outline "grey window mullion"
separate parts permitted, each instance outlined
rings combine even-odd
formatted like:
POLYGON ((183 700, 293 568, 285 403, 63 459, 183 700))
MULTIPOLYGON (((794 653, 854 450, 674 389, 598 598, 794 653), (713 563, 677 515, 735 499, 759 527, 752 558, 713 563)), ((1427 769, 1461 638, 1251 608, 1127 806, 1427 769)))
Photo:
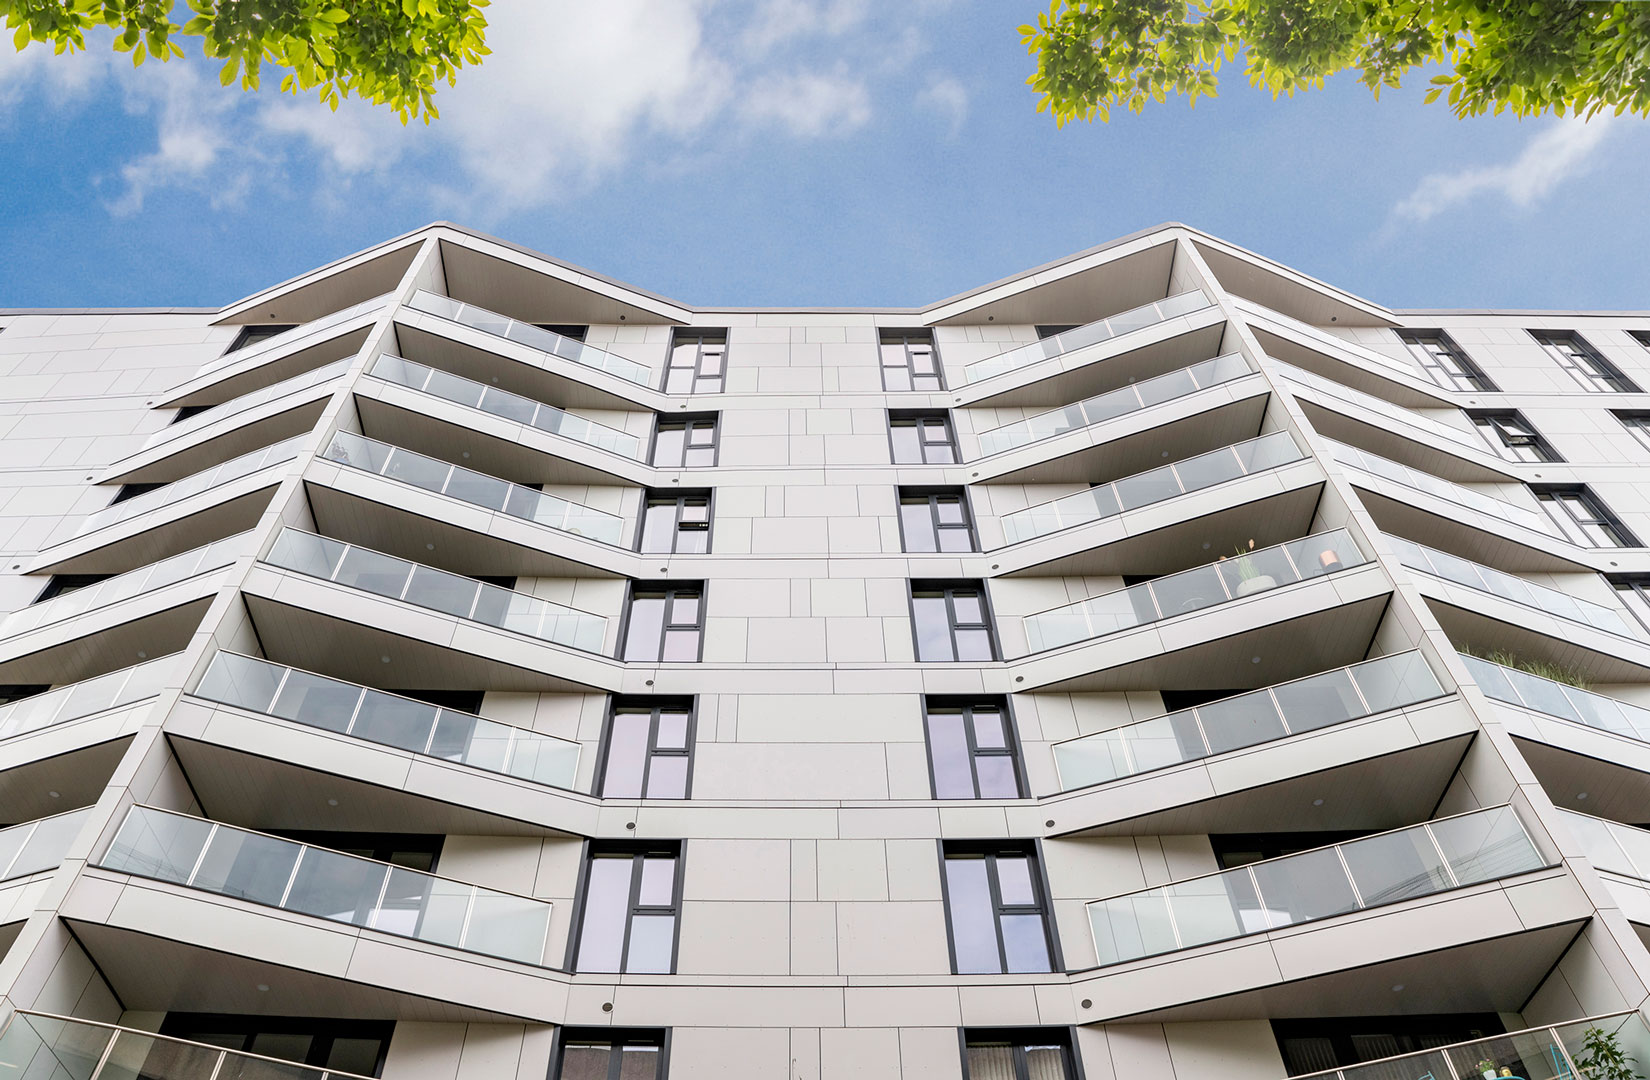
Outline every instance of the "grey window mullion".
POLYGON ((1005 941, 1002 926, 1004 911, 995 854, 986 853, 982 857, 986 865, 989 896, 992 907, 992 920, 996 938, 1000 972, 1006 974, 1008 967, 1005 941))
POLYGON ((640 906, 640 890, 645 854, 632 854, 631 859, 631 875, 626 910, 624 916, 618 964, 620 974, 625 973, 628 966, 628 946, 630 941, 633 921, 640 906))

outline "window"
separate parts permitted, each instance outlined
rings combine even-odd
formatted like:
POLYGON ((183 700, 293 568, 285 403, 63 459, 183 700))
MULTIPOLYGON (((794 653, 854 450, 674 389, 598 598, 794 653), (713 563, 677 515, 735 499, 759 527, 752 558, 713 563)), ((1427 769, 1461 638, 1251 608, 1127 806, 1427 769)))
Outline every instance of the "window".
POLYGON ((1543 486, 1531 488, 1563 537, 1582 547, 1639 547, 1639 542, 1611 512, 1584 486, 1543 486))
POLYGON ((1212 834, 1209 838, 1217 864, 1223 869, 1231 869, 1267 859, 1276 858, 1352 840, 1368 834, 1374 830, 1352 830, 1347 831, 1286 832, 1241 834, 1212 834))
POLYGON ((534 324, 538 328, 558 335, 562 337, 581 342, 585 341, 589 329, 588 325, 576 324, 534 324))
POLYGON ((111 506, 165 486, 162 482, 152 482, 150 483, 130 483, 122 485, 111 500, 111 506))
POLYGON ((1069 1033, 1064 1029, 1034 1029, 965 1029, 963 1033, 964 1053, 964 1075, 967 1080, 1071 1080, 1075 1075, 1069 1033))
MULTIPOLYGON (((1318 1019, 1273 1019, 1272 1026, 1288 1076, 1346 1067, 1363 1062, 1459 1043, 1490 1038, 1506 1032, 1496 1013, 1408 1016, 1337 1017, 1318 1019)), ((1496 1066, 1510 1066, 1517 1075, 1542 1075, 1539 1068, 1531 1074, 1516 1061, 1496 1061, 1496 1066)))
POLYGON ((216 407, 212 405, 187 405, 179 408, 176 414, 170 423, 177 424, 216 407))
POLYGON ((40 603, 61 595, 87 587, 114 576, 110 574, 58 574, 53 576, 32 603, 40 603))
POLYGON ((553 1080, 661 1080, 664 1074, 662 1064, 668 1057, 668 1032, 655 1029, 619 1029, 609 1028, 587 1029, 568 1028, 562 1031, 556 1069, 552 1074, 553 1080))
POLYGON ((1631 330, 1627 332, 1637 343, 1650 350, 1650 330, 1631 330))
POLYGON ((1563 460, 1527 420, 1516 410, 1502 411, 1468 411, 1468 416, 1499 456, 1515 461, 1534 462, 1555 462, 1563 460))
POLYGON ((706 490, 693 491, 648 491, 645 497, 638 546, 640 553, 701 554, 709 551, 710 527, 710 492, 706 490))
POLYGON ((965 494, 962 488, 927 489, 919 488, 900 488, 899 493, 899 511, 903 550, 907 552, 972 552, 978 550, 965 494))
POLYGON ((1639 388, 1602 356, 1580 335, 1572 331, 1532 331, 1530 334, 1585 391, 1639 393, 1639 388))
POLYGON ((321 1068, 375 1077, 381 1075, 387 1049, 395 1026, 394 1021, 363 1021, 322 1018, 277 1017, 258 1015, 207 1014, 168 1012, 159 1030, 163 1035, 321 1068))
POLYGON ((897 464, 952 464, 958 460, 949 417, 946 412, 907 412, 891 411, 889 420, 893 462, 897 464))
POLYGON ((603 755, 599 796, 609 798, 683 799, 688 797, 695 723, 692 698, 643 698, 614 698, 603 755))
POLYGON ((1040 341, 1078 328, 1081 324, 1056 324, 1052 325, 1035 325, 1035 331, 1040 341))
POLYGON ((723 388, 724 364, 727 348, 727 330, 677 328, 674 332, 663 388, 665 392, 675 394, 721 392, 723 388))
POLYGON ((647 844, 607 845, 593 848, 587 862, 582 896, 581 925, 576 941, 577 950, 572 969, 577 972, 670 974, 674 968, 680 883, 680 844, 647 844))
POLYGON ((976 700, 930 697, 925 700, 925 724, 930 760, 933 794, 936 799, 1014 799, 1022 797, 1015 734, 1010 716, 1001 698, 976 700))
POLYGON ((445 836, 438 834, 368 833, 314 830, 270 830, 275 834, 297 842, 329 849, 410 869, 432 873, 436 871, 445 836))
POLYGON ((1412 331, 1400 331, 1398 335, 1426 373, 1435 382, 1449 389, 1466 391, 1477 390, 1494 392, 1498 388, 1442 330, 1416 330, 1412 331))
POLYGON ((997 659, 985 591, 980 581, 953 583, 912 581, 912 612, 918 661, 988 661, 997 659))
POLYGON ((239 350, 267 338, 275 336, 294 328, 299 324, 281 324, 272 323, 266 324, 244 326, 226 350, 225 354, 239 350))
POLYGON ((657 467, 700 467, 716 465, 717 449, 717 418, 715 414, 703 414, 698 416, 669 418, 660 417, 655 430, 652 464, 657 467))
POLYGON ((943 842, 943 883, 954 971, 959 974, 1052 972, 1052 946, 1045 918, 1044 890, 1032 845, 1010 841, 981 844, 943 842))
POLYGON ((1609 579, 1623 603, 1646 628, 1650 630, 1650 577, 1642 576, 1614 576, 1609 579))
POLYGON ((932 331, 924 329, 882 329, 880 333, 881 367, 884 389, 888 391, 936 391, 945 389, 943 377, 933 339, 932 331))
POLYGON ((42 694, 51 689, 51 684, 0 684, 0 706, 42 694))
POLYGON ((1650 412, 1630 411, 1614 411, 1613 414, 1627 431, 1646 449, 1650 451, 1650 412))
POLYGON ((703 583, 648 584, 636 582, 633 586, 621 659, 628 661, 669 662, 696 661, 700 658, 703 617, 703 583))

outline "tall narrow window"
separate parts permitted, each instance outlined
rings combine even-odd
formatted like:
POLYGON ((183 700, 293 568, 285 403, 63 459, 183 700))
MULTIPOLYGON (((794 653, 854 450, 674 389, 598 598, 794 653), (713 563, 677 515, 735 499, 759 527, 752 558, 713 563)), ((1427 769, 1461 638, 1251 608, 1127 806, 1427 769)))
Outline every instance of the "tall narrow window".
POLYGON ((964 1080, 1071 1080, 1075 1075, 1069 1033, 1064 1029, 967 1029, 963 1032, 964 1052, 964 1080))
POLYGON ((888 391, 934 391, 946 389, 931 329, 882 329, 880 333, 881 366, 884 389, 888 391))
POLYGON ((1637 547, 1639 542, 1603 503, 1584 486, 1531 486, 1550 518, 1565 538, 1581 547, 1637 547))
POLYGON ((700 659, 703 619, 703 583, 637 584, 633 586, 621 659, 626 661, 673 662, 691 662, 700 659))
POLYGON ((240 331, 225 352, 227 354, 295 328, 298 324, 284 324, 270 323, 243 326, 240 331))
POLYGON ((710 532, 710 492, 706 490, 691 491, 648 491, 645 497, 638 548, 642 553, 687 554, 708 553, 710 532))
POLYGON ((1613 414, 1629 434, 1645 449, 1650 450, 1650 412, 1617 410, 1613 414))
POLYGON ((889 420, 893 462, 897 464, 953 464, 958 458, 949 416, 946 412, 922 412, 890 411, 889 420))
POLYGON ((721 392, 724 384, 724 370, 727 347, 727 329, 677 328, 673 334, 671 350, 663 389, 668 393, 676 394, 721 392))
POLYGON ((903 550, 907 552, 970 552, 978 550, 969 508, 962 488, 899 488, 899 509, 903 550))
POLYGON ((690 417, 659 418, 656 428, 652 459, 652 464, 657 467, 702 467, 716 464, 717 444, 717 419, 715 414, 702 414, 690 417))
POLYGON ((599 795, 608 798, 682 799, 688 797, 694 736, 694 711, 692 698, 639 698, 615 698, 604 750, 599 795))
POLYGON ((1468 416, 1498 455, 1509 460, 1529 462, 1555 462, 1563 460, 1531 424, 1516 410, 1499 411, 1468 411, 1468 416))
POLYGON ((1425 373, 1435 382, 1448 389, 1465 391, 1476 390, 1494 392, 1498 388, 1452 339, 1441 330, 1398 331, 1399 339, 1404 342, 1425 373))
POLYGON ((1596 392, 1615 392, 1638 393, 1639 388, 1595 349, 1578 333, 1571 331, 1544 331, 1530 330, 1530 334, 1572 379, 1585 390, 1596 392))
POLYGON ((997 658, 984 587, 981 582, 934 582, 912 581, 912 611, 918 661, 989 661, 997 658))
POLYGON ((1053 950, 1047 922, 1043 886, 1032 844, 1008 841, 983 843, 945 842, 943 881, 952 948, 953 968, 957 974, 1031 973, 1052 971, 1053 950))
POLYGON ((680 889, 680 844, 670 843, 637 844, 595 846, 587 862, 574 972, 669 974, 674 969, 680 889))
POLYGON ((561 1031, 561 1047, 552 1080, 660 1080, 664 1074, 663 1063, 667 1057, 667 1031, 660 1029, 566 1028, 561 1031))
POLYGON ((1001 698, 971 700, 930 696, 925 703, 925 722, 930 758, 933 793, 936 799, 1013 799, 1021 797, 1021 787, 1012 722, 1001 698))

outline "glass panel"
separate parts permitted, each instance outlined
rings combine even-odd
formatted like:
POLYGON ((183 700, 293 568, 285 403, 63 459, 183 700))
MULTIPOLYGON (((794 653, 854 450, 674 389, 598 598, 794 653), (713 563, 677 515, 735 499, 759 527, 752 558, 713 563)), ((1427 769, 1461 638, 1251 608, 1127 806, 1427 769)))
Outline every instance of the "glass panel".
POLYGON ((1305 679, 1275 687, 1273 692, 1291 730, 1295 732, 1307 731, 1338 723, 1364 714, 1368 711, 1359 699, 1349 672, 1342 670, 1328 672, 1305 679))
POLYGON ((1268 693, 1261 691, 1206 704, 1197 708, 1212 753, 1220 753, 1240 747, 1249 746, 1283 737, 1286 733, 1277 709, 1268 693))
POLYGON ((468 619, 474 606, 478 590, 482 583, 469 578, 417 565, 405 595, 408 603, 468 619))
POLYGON ((563 1052, 561 1069, 559 1073, 559 1080, 609 1080, 609 1066, 612 1050, 609 1046, 581 1046, 569 1045, 563 1052))
POLYGON ((1257 863, 1251 866, 1272 925, 1276 927, 1349 912, 1358 909, 1356 897, 1335 850, 1325 849, 1257 863))
POLYGON ((1229 599, 1216 567, 1207 566, 1156 579, 1149 584, 1164 618, 1195 611, 1229 599))
POLYGON ((918 594, 913 597, 913 610, 917 640, 917 657, 919 661, 949 661, 954 659, 946 603, 943 594, 918 594))
POLYGON ((399 598, 408 580, 412 564, 374 551, 352 547, 345 553, 334 581, 383 596, 399 598))
POLYGON ((1366 907, 1373 906, 1430 894, 1451 887, 1450 877, 1424 829, 1416 828, 1351 841, 1341 846, 1341 851, 1366 907))
POLYGON ((937 550, 936 536, 929 504, 924 501, 920 503, 902 503, 899 509, 906 551, 911 552, 932 552, 937 550))
POLYGON ((671 906, 674 902, 674 895, 676 862, 674 858, 649 856, 642 859, 642 871, 638 902, 641 906, 671 906))
POLYGON ((40 872, 57 866, 61 863, 71 844, 84 825, 88 814, 84 809, 39 820, 32 831, 20 827, 8 832, 28 833, 26 842, 7 872, 7 877, 19 877, 40 872))
POLYGON ((611 727, 602 790, 603 798, 639 798, 642 794, 642 783, 648 749, 649 713, 619 713, 614 715, 611 727))
POLYGON ((283 529, 271 549, 266 561, 273 565, 317 577, 329 578, 346 546, 333 540, 291 529, 283 529))
POLYGON ((1536 711, 1578 722, 1581 717, 1557 683, 1530 675, 1512 668, 1501 668, 1502 674, 1512 686, 1527 707, 1536 711))
POLYGON ((996 923, 989 887, 985 859, 981 857, 947 857, 945 861, 948 905, 958 974, 1001 973, 1002 965, 998 950, 996 923))
POLYGON ((631 857, 599 857, 590 860, 577 958, 577 971, 619 973, 625 928, 628 915, 632 861, 631 857))
POLYGON ((1252 594, 1297 581, 1299 577, 1281 547, 1271 547, 1238 555, 1215 564, 1232 595, 1238 597, 1252 594))
POLYGON ((444 487, 452 465, 397 448, 390 456, 383 475, 426 490, 440 492, 444 487))
POLYGON ((469 503, 495 510, 504 508, 511 493, 511 485, 499 479, 466 469, 455 469, 447 483, 445 494, 469 503))
POLYGON ((1115 732, 1103 732, 1056 745, 1053 749, 1063 791, 1105 782, 1133 772, 1125 756, 1121 734, 1115 732))
POLYGON ((214 1070, 222 1054, 220 1050, 151 1036, 132 1031, 122 1030, 117 1037, 108 1060, 97 1072, 98 1080, 205 1080, 214 1076, 214 1070))
POLYGON ((1170 906, 1179 935, 1182 949, 1268 928, 1269 920, 1254 892, 1251 880, 1246 872, 1229 872, 1164 886, 1162 891, 1170 906))
POLYGON ((190 882, 192 886, 257 903, 279 906, 301 847, 293 842, 221 826, 213 836, 198 871, 190 882))
POLYGON ((630 939, 626 955, 626 971, 630 973, 670 973, 673 966, 672 959, 675 919, 675 915, 635 915, 631 921, 630 939))
POLYGON ((1046 972, 1051 969, 1046 935, 1042 916, 1033 914, 1006 914, 1000 918, 1006 959, 1005 970, 1011 973, 1046 972))
POLYGON ((362 693, 362 688, 292 669, 277 699, 268 711, 273 715, 315 727, 338 732, 344 731, 348 726, 362 693))
POLYGON ((353 735, 371 741, 421 753, 425 751, 438 710, 432 705, 375 691, 367 690, 351 731, 353 735))
POLYGON ((665 608, 664 596, 636 596, 632 602, 623 657, 626 661, 655 660, 660 658, 661 640, 665 608))
POLYGON ((678 799, 686 797, 687 778, 689 759, 685 756, 659 756, 655 755, 649 770, 646 797, 652 799, 678 799))
POLYGON ((132 807, 100 865, 106 868, 177 883, 187 880, 212 828, 211 823, 201 819, 156 811, 141 807, 132 807))
POLYGON ((1065 1054, 1063 1048, 1056 1046, 1033 1046, 1024 1048, 1028 1080, 1068 1080, 1068 1074, 1065 1067, 1065 1054))
POLYGON ((1006 755, 976 756, 975 763, 979 781, 980 797, 986 799, 1011 799, 1020 797, 1019 787, 1013 759, 1006 755))
POLYGON ((979 625, 985 621, 981 597, 977 594, 958 591, 953 594, 953 607, 958 625, 979 625))
POLYGON ((510 775, 538 783, 571 789, 576 777, 580 748, 579 744, 564 740, 540 736, 526 731, 516 730, 514 742, 506 772, 510 775))
POLYGON ((1102 901, 1087 905, 1096 944, 1099 964, 1109 964, 1174 950, 1178 944, 1166 900, 1160 888, 1102 901))
POLYGON ((957 650, 957 659, 964 662, 975 661, 989 661, 993 659, 993 652, 990 634, 988 630, 958 630, 956 634, 957 650))
POLYGON ((1348 533, 1342 529, 1290 542, 1284 546, 1289 552, 1300 575, 1305 579, 1363 564, 1366 560, 1348 533))
POLYGON ((366 925, 385 880, 388 868, 382 864, 309 846, 305 851, 283 907, 288 910, 361 926, 366 925))
POLYGON ((1509 806, 1498 810, 1466 815, 1431 823, 1430 828, 1460 884, 1464 885, 1506 876, 1538 868, 1544 862, 1523 830, 1515 812, 1509 806))
POLYGON ((1140 507, 1168 499, 1180 494, 1182 489, 1173 471, 1166 467, 1116 481, 1112 486, 1121 507, 1126 510, 1140 507))
POLYGON ((1175 467, 1187 491, 1200 490, 1242 476, 1245 472, 1232 449, 1223 449, 1176 463, 1175 467))
POLYGON ((285 669, 265 662, 219 651, 194 692, 197 696, 262 712, 267 710, 285 669))
POLYGON ((690 662, 697 661, 699 654, 699 630, 668 630, 665 635, 661 660, 668 662, 690 662))
POLYGON ((462 946, 472 951, 535 965, 542 964, 550 910, 549 904, 527 898, 478 889, 462 946))
POLYGON ((649 505, 645 511, 640 549, 643 553, 672 553, 677 528, 676 519, 677 508, 675 502, 661 505, 649 505))
POLYGON ((1183 711, 1128 726, 1117 731, 1133 763, 1128 772, 1147 771, 1206 756, 1207 750, 1192 711, 1183 711))
POLYGON ((1409 652, 1353 666, 1351 673, 1363 695, 1370 712, 1378 712, 1442 696, 1443 690, 1420 652, 1409 652))
POLYGON ((975 797, 972 763, 963 726, 963 717, 960 710, 931 710, 927 718, 936 799, 969 799, 975 797))
POLYGON ((374 921, 375 928, 438 944, 456 946, 460 944, 465 919, 475 890, 466 884, 397 867, 391 869, 384 901, 374 921))
POLYGON ((657 1080, 661 1054, 658 1048, 647 1046, 625 1046, 622 1051, 619 1076, 618 1080, 657 1080))
POLYGON ((968 1074, 970 1080, 1017 1080, 1013 1047, 1006 1045, 968 1045, 967 1050, 968 1074))
POLYGON ((375 1074, 384 1042, 376 1038, 358 1038, 335 1036, 325 1063, 328 1068, 368 1076, 375 1074))
POLYGON ((998 874, 999 893, 1002 904, 1009 906, 1028 906, 1036 903, 1030 860, 1024 856, 999 855, 995 860, 998 874))

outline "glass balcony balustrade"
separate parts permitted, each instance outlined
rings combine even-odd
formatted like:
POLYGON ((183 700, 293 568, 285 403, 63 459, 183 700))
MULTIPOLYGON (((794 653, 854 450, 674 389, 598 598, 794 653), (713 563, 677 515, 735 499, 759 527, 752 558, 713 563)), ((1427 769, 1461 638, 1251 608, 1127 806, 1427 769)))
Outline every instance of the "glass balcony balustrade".
POLYGON ((1024 617, 1023 622, 1029 650, 1034 653, 1100 637, 1369 563, 1347 530, 1334 530, 1254 551, 1024 617))
POLYGON ((436 611, 592 653, 602 651, 607 618, 367 549, 291 528, 283 528, 265 561, 269 564, 436 611))
POLYGON ((981 457, 1033 443, 1188 395, 1200 390, 1235 380, 1252 373, 1247 361, 1240 354, 1229 354, 1123 387, 1062 408, 1048 411, 979 434, 981 457))
POLYGON ((1326 439, 1334 459, 1342 465, 1477 511, 1494 518, 1511 522, 1549 536, 1556 535, 1548 519, 1540 512, 1409 467, 1340 442, 1326 439))
POLYGON ((1276 432, 1154 469, 1004 515, 1002 522, 1006 544, 1013 544, 1102 519, 1306 458, 1288 432, 1276 432))
POLYGON ((151 878, 275 908, 389 934, 527 964, 543 965, 551 908, 547 901, 485 888, 428 873, 152 807, 132 805, 111 846, 98 864, 104 869, 151 878))
POLYGON ((173 655, 162 657, 0 706, 0 740, 36 731, 135 703, 155 696, 161 689, 173 655))
POLYGON ((1483 439, 1474 431, 1457 428, 1436 418, 1357 389, 1273 357, 1280 373, 1287 382, 1316 391, 1340 402, 1360 407, 1380 415, 1387 420, 1417 428, 1460 449, 1481 455, 1494 454, 1483 439))
POLYGON ((965 382, 972 383, 1022 368, 1038 362, 1111 340, 1130 332, 1142 329, 1213 306, 1213 302, 1201 291, 1191 290, 1081 326, 967 365, 964 369, 965 382))
POLYGON ((197 576, 226 568, 251 550, 251 533, 242 533, 59 595, 13 612, 0 621, 0 638, 4 638, 114 604, 197 576))
POLYGON ((314 369, 288 378, 213 406, 158 431, 144 443, 145 450, 182 438, 226 417, 248 411, 269 402, 316 387, 337 379, 347 372, 352 362, 352 358, 344 358, 314 369))
POLYGON ((1404 566, 1562 618, 1618 635, 1637 639, 1641 637, 1632 621, 1624 613, 1465 559, 1388 534, 1385 538, 1394 548, 1404 566))
POLYGON ((1100 965, 1120 963, 1394 903, 1543 868, 1547 864, 1510 806, 1497 806, 1277 858, 1090 903, 1087 907, 1100 965))
POLYGON ((611 544, 620 543, 624 521, 618 516, 503 480, 349 432, 337 432, 320 455, 324 459, 386 477, 475 505, 572 534, 611 544))
POLYGON ((0 1074, 20 1080, 367 1080, 360 1075, 304 1065, 159 1035, 152 1032, 37 1012, 16 1011, 10 1017, 0 1038, 0 1074))
POLYGON ((288 351, 298 343, 312 337, 324 337, 336 327, 358 316, 387 304, 392 294, 384 293, 278 334, 258 339, 239 349, 226 353, 202 366, 196 374, 199 378, 266 352, 288 351))
POLYGON ((582 744, 574 742, 248 656, 219 651, 194 691, 194 696, 383 745, 563 789, 573 788, 582 744))
POLYGON ((1419 651, 1409 651, 1348 666, 1055 744, 1053 750, 1062 791, 1068 791, 1253 746, 1437 698, 1446 693, 1419 651))
POLYGON ((407 304, 411 308, 519 343, 537 351, 608 373, 637 385, 647 386, 651 382, 650 371, 646 366, 536 326, 431 292, 420 290, 407 304))
POLYGON ((386 353, 376 361, 370 372, 374 378, 408 387, 457 404, 476 409, 635 460, 642 459, 642 441, 634 435, 579 417, 544 403, 386 353))
POLYGON ((252 474, 268 467, 294 459, 307 434, 293 437, 265 448, 234 458, 208 469, 104 508, 89 516, 74 535, 78 537, 161 507, 173 504, 200 493, 252 474))
POLYGON ((1650 882, 1650 831, 1556 807, 1582 845, 1588 859, 1596 869, 1650 882))
POLYGON ((1650 709, 1504 666, 1462 653, 1460 658, 1481 690, 1492 699, 1650 744, 1650 709))
POLYGON ((0 829, 0 881, 8 881, 47 871, 59 865, 91 813, 91 806, 0 829))
POLYGON ((1408 1053, 1314 1073, 1298 1074, 1289 1080, 1435 1080, 1496 1080, 1506 1076, 1523 1080, 1602 1080, 1601 1074, 1585 1067, 1590 1058, 1586 1046, 1589 1031, 1615 1036, 1620 1048, 1641 1062, 1650 1059, 1650 1033, 1638 1013, 1616 1013, 1408 1053))

